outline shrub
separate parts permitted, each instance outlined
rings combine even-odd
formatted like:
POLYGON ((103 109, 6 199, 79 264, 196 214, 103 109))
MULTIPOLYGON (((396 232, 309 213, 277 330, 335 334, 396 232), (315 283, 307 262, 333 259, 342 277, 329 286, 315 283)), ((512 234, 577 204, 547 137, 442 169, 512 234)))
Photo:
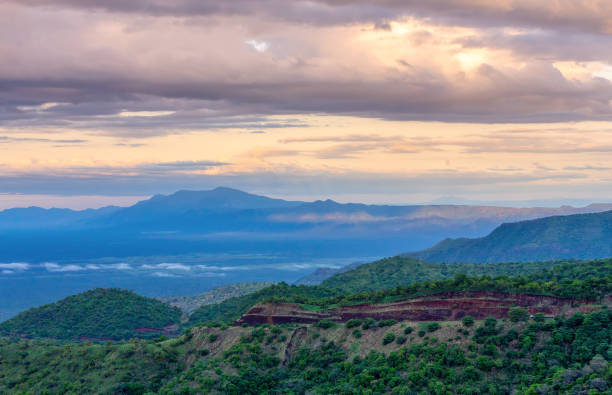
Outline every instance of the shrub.
POLYGON ((511 308, 510 308, 508 312, 508 316, 511 322, 513 322, 526 321, 529 317, 529 312, 525 309, 521 307, 516 306, 511 308))
POLYGON ((362 337, 362 332, 360 330, 356 329, 352 332, 352 333, 354 337, 358 339, 362 337))
POLYGON ((404 334, 406 334, 407 335, 412 333, 414 329, 415 328, 413 328, 409 326, 404 329, 404 334))
POLYGON ((484 321, 484 327, 491 330, 494 330, 497 324, 497 320, 493 317, 487 317, 484 321))
POLYGON ((426 330, 429 332, 433 332, 437 331, 441 327, 439 323, 437 322, 433 322, 428 324, 427 323, 426 330))
POLYGON ((481 370, 486 371, 490 371, 491 369, 494 365, 494 361, 490 358, 487 356, 479 356, 476 361, 476 366, 481 370))
POLYGON ((475 321, 473 317, 469 315, 467 315, 462 318, 462 322, 464 326, 469 327, 473 326, 473 325, 475 321))
POLYGON ((358 319, 349 319, 345 324, 346 327, 349 328, 353 328, 361 325, 362 324, 362 320, 358 319))
POLYGON ((407 339, 406 336, 398 336, 396 339, 396 343, 401 345, 402 344, 406 343, 407 339))
POLYGON ((418 332, 418 336, 420 337, 424 337, 426 333, 426 331, 422 329, 421 328, 418 332))
POLYGON ((536 313, 534 316, 534 320, 539 323, 541 323, 545 321, 545 317, 543 313, 536 313))
POLYGON ((323 329, 328 329, 336 325, 333 321, 327 319, 323 319, 318 322, 315 325, 323 329))
POLYGON ((387 319, 389 320, 383 320, 378 323, 378 326, 381 327, 393 326, 394 325, 398 322, 397 321, 392 319, 387 319))
POLYGON ((213 343, 214 342, 218 339, 218 335, 214 333, 211 333, 208 337, 209 342, 213 343))
POLYGON ((376 327, 376 322, 374 319, 370 318, 366 318, 363 323, 362 328, 364 330, 368 330, 368 329, 376 327))
POLYGON ((395 334, 391 332, 388 332, 384 337, 382 343, 384 345, 385 345, 389 344, 395 340, 395 334))

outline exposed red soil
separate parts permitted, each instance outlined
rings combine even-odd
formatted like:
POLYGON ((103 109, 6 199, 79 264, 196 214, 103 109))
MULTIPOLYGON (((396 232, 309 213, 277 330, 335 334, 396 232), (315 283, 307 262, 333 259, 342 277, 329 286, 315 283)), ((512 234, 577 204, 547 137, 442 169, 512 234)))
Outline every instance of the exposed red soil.
POLYGON ((548 316, 559 314, 564 307, 568 307, 577 302, 581 304, 590 302, 580 300, 560 298, 549 296, 476 291, 478 292, 458 292, 440 293, 423 297, 402 300, 396 302, 365 304, 341 307, 319 311, 309 311, 297 304, 287 303, 264 303, 254 306, 235 323, 239 325, 246 323, 251 324, 266 323, 270 324, 293 323, 313 323, 323 319, 327 319, 338 322, 344 322, 353 318, 364 319, 370 317, 377 320, 392 319, 399 321, 407 320, 412 321, 432 321, 457 320, 469 314, 476 319, 483 319, 487 317, 505 318, 510 308, 514 306, 521 306, 527 309, 531 314, 542 313, 548 316))
POLYGON ((175 335, 178 329, 178 325, 172 324, 168 325, 163 328, 148 328, 146 327, 134 328, 134 332, 135 331, 139 333, 158 333, 169 336, 175 335))

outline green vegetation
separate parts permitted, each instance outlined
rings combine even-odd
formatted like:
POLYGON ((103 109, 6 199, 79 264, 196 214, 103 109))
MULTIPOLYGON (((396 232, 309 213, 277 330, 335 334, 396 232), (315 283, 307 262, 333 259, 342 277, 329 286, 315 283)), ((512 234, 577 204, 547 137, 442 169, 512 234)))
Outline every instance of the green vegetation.
POLYGON ((0 341, 0 394, 29 393, 44 394, 59 393, 82 394, 109 394, 113 393, 134 394, 142 394, 146 392, 157 392, 169 380, 185 368, 182 359, 184 353, 181 341, 169 340, 160 342, 135 339, 122 344, 95 344, 84 342, 64 345, 49 341, 0 341))
POLYGON ((473 326, 475 321, 473 317, 469 315, 466 316, 462 318, 462 322, 465 327, 469 327, 473 326))
POLYGON ((161 329, 168 325, 180 323, 181 313, 179 309, 167 305, 157 300, 144 297, 129 291, 117 289, 105 289, 99 288, 84 293, 68 297, 55 303, 28 310, 7 321, 0 323, 0 335, 8 335, 15 334, 23 336, 43 338, 66 339, 86 338, 97 339, 125 339, 135 337, 147 337, 160 336, 157 332, 145 332, 139 333, 135 328, 161 329))
POLYGON ((238 318, 254 305, 265 300, 276 297, 291 296, 298 303, 306 303, 311 297, 322 298, 338 295, 338 292, 317 286, 313 287, 307 286, 291 286, 285 283, 279 283, 265 288, 253 293, 239 297, 229 299, 217 304, 202 306, 190 316, 190 323, 197 323, 215 321, 230 321, 238 318))
POLYGON ((263 352, 263 345, 256 342, 233 347, 220 357, 202 360, 193 364, 166 384, 159 393, 203 393, 225 393, 229 394, 252 393, 340 393, 344 394, 379 393, 399 394, 408 393, 444 394, 505 394, 510 393, 533 394, 547 393, 564 394, 584 393, 591 394, 608 393, 612 376, 610 366, 612 333, 609 328, 612 317, 612 310, 603 310, 589 314, 576 314, 568 318, 558 317, 553 320, 521 326, 503 327, 495 320, 487 320, 477 328, 484 328, 477 343, 470 343, 470 348, 460 343, 426 340, 396 348, 397 338, 392 332, 387 333, 380 344, 381 350, 392 347, 388 353, 373 350, 364 356, 350 354, 351 347, 324 340, 303 346, 288 362, 283 364, 276 354, 263 352))
MULTIPOLYGON (((390 301, 442 292, 461 291, 498 291, 555 295, 608 302, 601 297, 612 294, 612 259, 586 262, 559 262, 546 269, 519 276, 472 276, 455 272, 451 278, 395 286, 387 289, 349 293, 334 289, 277 284, 251 294, 199 309, 200 317, 210 317, 205 326, 187 329, 181 337, 124 341, 120 343, 93 344, 89 342, 63 344, 57 341, 0 339, 0 393, 19 393, 230 394, 379 393, 402 394, 497 394, 518 393, 593 394, 610 392, 612 377, 612 309, 605 308, 588 314, 579 313, 550 319, 538 314, 531 319, 522 306, 511 309, 508 321, 489 318, 479 322, 464 316, 462 322, 421 322, 415 336, 413 326, 405 326, 393 320, 353 319, 341 325, 326 319, 309 326, 288 325, 232 326, 222 323, 261 301, 290 301, 318 310, 342 305, 390 301)), ((179 310, 126 291, 97 289, 25 313, 0 325, 4 333, 28 331, 32 336, 68 339, 104 333, 116 339, 131 335, 136 327, 160 327, 170 322, 177 323, 181 315, 179 310)))
POLYGON ((363 278, 367 278, 371 284, 378 284, 381 288, 369 286, 363 289, 376 288, 370 291, 348 292, 337 288, 333 289, 323 286, 294 286, 280 283, 248 295, 227 300, 219 304, 201 307, 189 318, 192 324, 214 321, 226 321, 235 320, 255 304, 265 301, 274 301, 298 303, 312 310, 318 310, 343 305, 389 301, 441 292, 482 290, 537 294, 586 299, 596 299, 612 291, 612 259, 588 261, 568 261, 525 263, 506 263, 482 265, 461 265, 429 264, 402 257, 396 257, 370 264, 360 266, 352 271, 344 273, 344 288, 351 290, 359 288, 363 278), (430 270, 445 279, 413 283, 414 275, 390 274, 387 265, 401 269, 399 273, 409 273, 430 270), (468 276, 462 270, 481 270, 491 275, 468 276), (385 288, 384 284, 390 284, 390 288, 385 288), (363 267, 370 268, 364 272, 363 267))
MULTIPOLYGON (((612 260, 567 264, 554 268, 559 270, 538 272, 527 276, 511 277, 501 276, 493 278, 488 276, 470 277, 459 273, 452 279, 420 283, 373 292, 363 292, 347 295, 339 295, 334 297, 316 298, 306 300, 309 305, 317 305, 322 309, 345 305, 354 305, 362 303, 375 303, 392 301, 444 292, 473 291, 492 291, 548 295, 568 298, 587 299, 597 300, 612 292, 612 260)), ((286 296, 269 299, 274 301, 289 302, 295 302, 304 301, 304 296, 293 297, 289 291, 286 296)))
POLYGON ((592 259, 612 256, 612 210, 599 213, 549 217, 533 220, 502 224, 484 238, 471 239, 463 238, 445 240, 426 250, 410 254, 411 256, 431 262, 477 262, 482 263, 516 261, 539 261, 569 258, 592 259))
POLYGON ((508 314, 508 318, 513 322, 526 321, 529 317, 529 312, 525 309, 521 307, 516 306, 511 308, 510 307, 508 314))
POLYGON ((425 262, 412 258, 400 256, 395 256, 359 266, 353 270, 335 275, 320 283, 323 287, 341 290, 345 293, 351 293, 365 291, 373 291, 422 282, 429 282, 451 278, 458 274, 464 274, 472 276, 512 276, 525 275, 544 270, 549 270, 555 266, 564 264, 569 261, 545 262, 532 262, 477 264, 467 264, 463 263, 455 264, 435 263, 425 262))
POLYGON ((385 345, 392 343, 395 339, 395 334, 392 332, 388 332, 383 339, 382 344, 385 345))
POLYGON ((345 325, 347 328, 351 328, 356 327, 362 325, 362 320, 358 319, 351 319, 347 321, 346 321, 345 325))

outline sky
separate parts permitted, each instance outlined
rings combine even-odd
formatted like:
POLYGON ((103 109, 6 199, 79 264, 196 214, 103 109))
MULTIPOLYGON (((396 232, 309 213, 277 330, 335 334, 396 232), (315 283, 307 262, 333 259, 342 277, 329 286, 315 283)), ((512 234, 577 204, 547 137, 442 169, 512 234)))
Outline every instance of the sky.
POLYGON ((312 200, 322 198, 373 203, 476 202, 548 202, 559 203, 612 201, 612 2, 605 0, 234 0, 104 0, 0 0, 0 208, 31 205, 83 208, 112 204, 127 205, 153 194, 227 186, 277 197, 312 200))

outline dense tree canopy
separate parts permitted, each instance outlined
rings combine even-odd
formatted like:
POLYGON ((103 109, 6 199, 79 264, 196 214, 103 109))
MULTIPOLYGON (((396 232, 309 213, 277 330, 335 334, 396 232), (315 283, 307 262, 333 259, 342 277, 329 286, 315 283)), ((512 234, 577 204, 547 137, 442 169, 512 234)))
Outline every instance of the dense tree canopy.
POLYGON ((28 310, 7 321, 0 323, 0 335, 16 334, 31 337, 40 337, 60 339, 90 338, 115 339, 123 339, 140 336, 159 336, 153 332, 136 332, 136 328, 160 329, 170 324, 179 324, 181 316, 180 310, 154 299, 147 298, 126 290, 98 288, 84 293, 68 297, 57 302, 28 310))

